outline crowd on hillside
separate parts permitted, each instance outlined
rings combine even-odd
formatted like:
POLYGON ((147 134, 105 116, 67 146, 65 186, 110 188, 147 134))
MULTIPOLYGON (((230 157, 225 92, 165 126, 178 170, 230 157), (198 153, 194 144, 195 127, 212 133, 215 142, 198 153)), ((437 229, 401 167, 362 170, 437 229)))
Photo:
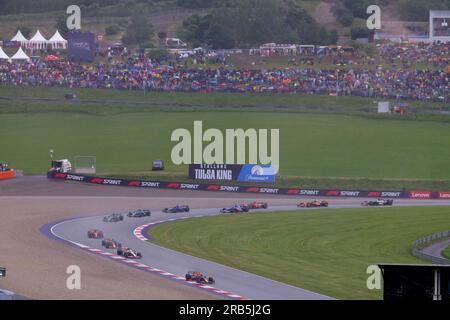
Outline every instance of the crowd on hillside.
POLYGON ((399 59, 404 65, 427 63, 433 64, 436 67, 446 68, 450 63, 450 43, 437 42, 430 44, 421 43, 403 45, 395 44, 385 44, 380 47, 380 54, 382 59, 393 64, 395 59, 399 59))
MULTIPOLYGON (((115 64, 103 63, 90 65, 68 62, 39 62, 18 64, 12 63, 0 64, 0 85, 61 87, 78 88, 109 88, 127 90, 138 90, 176 92, 284 92, 314 94, 341 95, 348 95, 378 98, 398 98, 427 101, 450 102, 449 80, 450 76, 444 68, 440 71, 423 70, 419 71, 409 71, 393 69, 359 70, 318 70, 294 67, 283 69, 260 70, 204 69, 199 68, 175 67, 154 63, 144 54, 131 56, 124 62, 115 64)), ((394 55, 393 50, 386 48, 383 55, 394 55)), ((407 52, 402 54, 412 55, 415 53, 407 52)))

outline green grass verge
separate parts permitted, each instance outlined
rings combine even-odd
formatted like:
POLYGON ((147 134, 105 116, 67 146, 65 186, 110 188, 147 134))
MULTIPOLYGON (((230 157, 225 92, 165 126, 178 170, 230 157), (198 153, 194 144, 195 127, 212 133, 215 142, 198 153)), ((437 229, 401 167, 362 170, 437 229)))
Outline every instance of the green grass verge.
POLYGON ((450 211, 448 207, 396 207, 392 208, 327 209, 323 210, 270 213, 258 213, 198 218, 162 224, 150 230, 157 244, 176 250, 317 292, 341 299, 382 299, 382 292, 378 290, 368 290, 366 286, 367 275, 366 270, 369 265, 379 263, 427 263, 414 257, 410 253, 412 242, 421 237, 450 228, 448 217, 450 211))
POLYGON ((178 128, 192 129, 194 120, 202 120, 205 128, 280 128, 280 174, 284 176, 333 178, 333 177, 449 180, 450 139, 442 139, 450 134, 450 125, 441 123, 402 121, 384 121, 344 115, 230 112, 221 113, 211 112, 148 112, 100 116, 66 113, 19 114, 3 114, 0 119, 0 136, 5 138, 0 140, 3 161, 8 161, 10 165, 23 170, 28 174, 40 174, 46 171, 48 166, 48 149, 55 149, 55 157, 72 157, 78 155, 97 155, 98 172, 121 173, 149 171, 153 159, 161 158, 166 161, 168 172, 187 173, 186 166, 175 166, 170 159, 171 148, 176 144, 170 142, 171 132, 178 128))
MULTIPOLYGON (((113 112, 131 106, 136 106, 136 102, 140 108, 146 108, 158 106, 197 107, 208 108, 216 110, 238 108, 247 108, 253 110, 289 111, 304 110, 333 111, 339 112, 360 111, 376 111, 375 99, 359 97, 334 97, 323 95, 275 94, 227 93, 200 94, 196 93, 165 93, 134 91, 125 91, 106 89, 82 89, 27 87, 13 87, 5 86, 0 88, 0 112, 32 112, 35 108, 37 112, 50 111, 55 111, 59 109, 75 112, 80 112, 86 109, 96 109, 89 112, 93 113, 109 111, 113 112), (70 103, 64 100, 64 93, 76 93, 82 103, 70 103), (53 99, 53 101, 45 101, 35 106, 32 99, 53 99), (52 103, 46 110, 43 106, 52 103), (14 100, 5 100, 1 98, 9 98, 14 100), (96 99, 98 103, 91 102, 96 99)), ((417 109, 434 110, 450 110, 450 108, 441 103, 410 101, 411 110, 417 109)))
POLYGON ((443 256, 448 259, 450 259, 450 246, 447 247, 447 248, 442 251, 442 256, 443 256))

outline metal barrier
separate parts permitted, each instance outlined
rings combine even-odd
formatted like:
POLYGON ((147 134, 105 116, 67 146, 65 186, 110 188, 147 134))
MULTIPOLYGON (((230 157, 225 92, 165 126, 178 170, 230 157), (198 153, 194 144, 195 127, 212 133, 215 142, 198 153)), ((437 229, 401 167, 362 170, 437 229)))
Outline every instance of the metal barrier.
POLYGON ((425 245, 429 243, 437 240, 446 238, 450 238, 450 230, 446 231, 444 231, 436 233, 419 239, 413 242, 411 254, 418 258, 425 259, 437 264, 443 264, 450 265, 450 259, 448 259, 440 257, 436 257, 425 253, 418 249, 418 246, 423 245, 425 245))

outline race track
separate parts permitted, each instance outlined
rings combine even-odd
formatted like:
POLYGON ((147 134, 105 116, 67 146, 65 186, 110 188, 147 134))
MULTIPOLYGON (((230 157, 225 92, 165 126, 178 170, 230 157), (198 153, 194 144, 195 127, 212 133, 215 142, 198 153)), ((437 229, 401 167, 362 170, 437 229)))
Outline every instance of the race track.
MULTIPOLYGON (((194 208, 189 215, 213 215, 218 213, 216 208, 257 199, 268 201, 271 208, 279 210, 296 209, 295 205, 301 197, 276 195, 213 193, 204 191, 138 189, 134 188, 83 184, 48 180, 44 177, 22 177, 0 183, 0 213, 2 220, 0 227, 0 264, 8 268, 8 277, 1 280, 1 287, 32 299, 220 299, 226 296, 207 290, 202 290, 181 280, 175 280, 150 272, 144 272, 132 264, 126 265, 98 255, 92 254, 43 235, 41 231, 42 226, 62 220, 66 221, 78 217, 84 218, 62 223, 53 229, 57 235, 98 248, 98 242, 86 239, 86 230, 99 226, 107 237, 112 237, 133 248, 141 250, 144 256, 141 263, 182 276, 188 270, 197 269, 216 278, 215 287, 245 298, 304 299, 323 299, 329 298, 317 294, 170 250, 137 239, 133 233, 135 228, 148 223, 174 217, 183 217, 177 214, 170 215, 157 212, 162 208, 184 202, 194 208), (153 213, 152 218, 128 219, 121 223, 104 225, 99 216, 118 211, 122 212, 139 208, 150 208, 153 213), (83 290, 68 290, 65 286, 67 265, 79 264, 83 271, 83 290), (33 266, 33 273, 28 266, 33 266)), ((395 205, 407 206, 428 205, 450 205, 450 200, 396 200, 395 205)), ((358 207, 362 199, 329 199, 332 208, 358 207)))
MULTIPOLYGON (((423 249, 422 252, 431 256, 433 256, 437 258, 441 258, 448 259, 442 255, 442 251, 450 245, 450 240, 443 240, 443 241, 436 243, 433 244, 423 249)), ((450 260, 449 259, 448 264, 450 264, 450 260)))
MULTIPOLYGON (((94 228, 104 231, 105 237, 112 238, 124 245, 132 248, 142 253, 144 257, 139 262, 150 268, 161 270, 182 278, 186 272, 192 270, 201 272, 214 277, 216 284, 212 287, 219 289, 218 292, 226 292, 228 297, 256 299, 258 300, 295 299, 307 300, 332 299, 325 296, 275 281, 253 274, 161 247, 138 238, 134 231, 137 227, 140 232, 143 225, 148 226, 157 223, 168 222, 179 219, 218 215, 220 208, 208 208, 206 209, 195 209, 188 213, 169 214, 159 211, 153 212, 151 217, 143 218, 125 218, 124 222, 112 223, 104 223, 101 216, 71 220, 56 224, 51 230, 52 234, 61 239, 115 254, 115 250, 108 250, 101 247, 101 241, 87 238, 87 230, 94 228)), ((345 208, 360 207, 360 200, 353 199, 335 201, 333 208, 345 208)), ((269 209, 257 211, 278 211, 299 210, 296 206, 290 205, 288 206, 274 206, 269 209)), ((410 200, 399 200, 397 205, 402 206, 411 205, 410 200)), ((435 205, 433 201, 416 203, 420 205, 435 205)), ((143 228, 142 234, 145 238, 147 228, 143 228)), ((211 291, 210 285, 205 287, 211 291)), ((315 209, 302 209, 306 211, 315 209)))

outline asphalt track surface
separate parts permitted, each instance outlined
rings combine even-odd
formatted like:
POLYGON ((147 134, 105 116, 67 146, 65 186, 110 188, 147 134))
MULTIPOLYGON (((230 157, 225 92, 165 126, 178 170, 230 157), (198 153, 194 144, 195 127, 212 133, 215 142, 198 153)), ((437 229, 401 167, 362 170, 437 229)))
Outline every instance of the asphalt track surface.
MULTIPOLYGON (((439 242, 427 247, 422 250, 423 253, 439 258, 441 258, 448 259, 442 255, 442 251, 450 245, 450 240, 444 240, 446 241, 439 242)), ((450 263, 450 259, 448 263, 449 265, 450 263)))
MULTIPOLYGON (((199 271, 207 275, 213 276, 216 281, 214 287, 226 292, 230 292, 239 297, 261 300, 267 299, 271 300, 282 299, 315 300, 332 299, 326 296, 272 280, 253 274, 178 252, 138 239, 133 232, 138 227, 152 223, 170 222, 176 219, 219 215, 219 208, 208 208, 206 209, 194 209, 189 213, 180 213, 174 214, 159 212, 153 212, 151 217, 141 218, 125 218, 123 222, 111 223, 102 222, 102 217, 94 217, 77 219, 60 223, 52 229, 53 234, 63 239, 104 251, 109 251, 101 247, 101 241, 87 238, 86 234, 88 230, 93 228, 102 230, 106 238, 112 238, 123 245, 143 253, 141 263, 182 277, 188 271, 199 271)), ((360 207, 360 200, 356 199, 346 201, 340 200, 331 208, 351 208, 360 207)), ((265 210, 255 210, 250 212, 262 212, 298 210, 296 206, 291 205, 287 206, 275 206, 265 210)), ((411 204, 409 200, 399 200, 397 206, 405 206, 411 204)), ((416 204, 424 206, 434 204, 434 202, 421 202, 416 204)), ((108 250, 113 254, 116 250, 108 250)), ((316 210, 314 209, 301 209, 305 210, 316 210)), ((243 214, 253 214, 251 213, 239 213, 243 214)))
MULTIPOLYGON (((29 277, 25 266, 34 265, 50 272, 45 276, 50 279, 57 278, 58 282, 64 278, 60 275, 53 275, 53 265, 64 265, 69 258, 77 257, 91 268, 98 268, 120 270, 131 285, 133 276, 142 282, 146 276, 154 281, 154 276, 145 274, 128 266, 113 268, 119 263, 94 256, 76 249, 68 249, 67 245, 60 243, 53 245, 54 241, 45 237, 31 224, 26 236, 17 236, 14 242, 8 242, 9 237, 17 234, 7 228, 15 227, 32 218, 41 224, 83 216, 84 218, 61 223, 53 229, 56 234, 72 241, 76 240, 100 249, 99 240, 88 240, 86 234, 88 229, 97 227, 103 230, 106 237, 112 237, 126 245, 143 252, 142 262, 183 276, 187 270, 198 270, 216 278, 216 287, 253 299, 328 299, 328 297, 194 257, 139 240, 132 234, 135 228, 153 221, 159 221, 176 217, 184 217, 180 214, 162 214, 158 209, 180 203, 188 203, 193 209, 187 216, 203 216, 218 214, 218 209, 212 207, 222 207, 255 199, 263 199, 269 202, 270 209, 285 210, 297 209, 294 204, 301 199, 312 199, 307 197, 271 195, 219 193, 204 191, 141 189, 125 187, 92 185, 74 182, 50 181, 43 177, 24 177, 0 183, 0 202, 14 208, 14 202, 19 207, 29 208, 38 212, 40 216, 20 216, 11 214, 3 209, 10 222, 4 224, 4 229, 0 237, 5 250, 9 251, 11 260, 17 259, 11 273, 13 277, 14 267, 23 268, 23 273, 9 279, 12 288, 21 280, 21 289, 15 292, 33 298, 51 298, 55 296, 45 292, 46 288, 52 289, 63 297, 72 297, 53 283, 40 289, 31 287, 40 283, 35 278, 29 277), (100 216, 115 210, 121 211, 134 209, 138 206, 152 209, 152 217, 137 219, 125 218, 124 222, 104 225, 100 216), (38 258, 12 250, 15 245, 20 246, 24 250, 33 250, 43 255, 38 258), (41 210, 48 208, 61 208, 59 212, 52 212, 46 215, 41 210), (35 241, 40 247, 32 247, 35 241), (53 202, 58 202, 58 206, 53 206, 53 202), (59 205, 67 202, 67 207, 59 205), (126 273, 123 268, 132 270, 126 273)), ((218 295, 202 292, 197 288, 189 288, 185 281, 176 282, 164 279, 155 284, 154 292, 144 292, 150 297, 158 297, 158 293, 165 294, 162 298, 170 297, 173 288, 180 288, 178 298, 189 296, 196 298, 224 298, 218 295), (160 284, 168 289, 162 292, 160 287, 155 286, 160 284)), ((363 198, 328 198, 332 208, 346 208, 359 207, 363 198)), ((442 200, 402 200, 395 200, 395 206, 450 205, 450 201, 442 200)), ((112 286, 109 275, 104 275, 102 280, 98 275, 91 281, 98 280, 101 286, 112 286)), ((106 293, 105 298, 113 296, 111 291, 99 286, 96 298, 100 298, 106 293)), ((116 283, 115 287, 119 291, 128 283, 116 283)))

